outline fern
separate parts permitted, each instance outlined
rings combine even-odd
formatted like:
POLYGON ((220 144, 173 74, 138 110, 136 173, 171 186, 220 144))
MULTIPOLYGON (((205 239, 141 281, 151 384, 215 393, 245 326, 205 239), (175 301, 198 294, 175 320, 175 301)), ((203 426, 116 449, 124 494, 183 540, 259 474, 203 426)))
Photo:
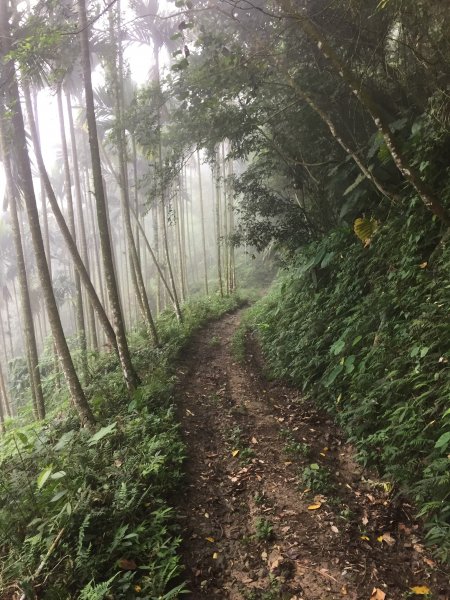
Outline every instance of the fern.
POLYGON ((79 600, 104 600, 106 596, 111 590, 112 583, 116 579, 117 575, 115 575, 108 580, 99 584, 96 584, 92 581, 90 582, 80 591, 79 600))

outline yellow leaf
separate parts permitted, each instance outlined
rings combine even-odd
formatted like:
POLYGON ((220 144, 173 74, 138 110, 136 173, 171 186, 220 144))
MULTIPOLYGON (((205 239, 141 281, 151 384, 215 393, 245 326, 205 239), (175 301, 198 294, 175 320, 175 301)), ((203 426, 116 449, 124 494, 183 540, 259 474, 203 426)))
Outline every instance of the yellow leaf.
POLYGON ((213 537, 206 537, 205 539, 211 543, 214 543, 215 541, 213 537))
POLYGON ((378 588, 373 588, 372 594, 371 595, 370 600, 385 600, 386 596, 385 592, 378 588))
POLYGON ((368 536, 364 535, 363 535, 359 538, 362 540, 370 541, 368 536))
POLYGON ((236 449, 232 451, 232 456, 235 457, 239 454, 239 450, 237 449, 236 449))
POLYGON ((354 231, 358 238, 367 245, 371 240, 373 235, 376 231, 378 227, 378 222, 373 218, 370 219, 366 218, 357 218, 354 223, 354 231))
POLYGON ((321 503, 319 502, 312 504, 308 506, 308 510, 316 510, 320 508, 321 507, 321 503))
POLYGON ((383 539, 383 535, 379 536, 378 535, 377 540, 378 542, 382 543, 383 539))
POLYGON ((426 586, 415 586, 411 588, 411 590, 412 592, 417 595, 427 595, 431 593, 431 589, 426 586))
POLYGON ((137 585, 134 586, 134 590, 136 593, 140 593, 142 590, 141 586, 137 585))
POLYGON ((212 558, 215 560, 217 560, 219 556, 220 555, 216 552, 214 552, 212 558))
POLYGON ((422 263, 419 266, 419 268, 424 269, 428 266, 428 262, 426 261, 422 263))

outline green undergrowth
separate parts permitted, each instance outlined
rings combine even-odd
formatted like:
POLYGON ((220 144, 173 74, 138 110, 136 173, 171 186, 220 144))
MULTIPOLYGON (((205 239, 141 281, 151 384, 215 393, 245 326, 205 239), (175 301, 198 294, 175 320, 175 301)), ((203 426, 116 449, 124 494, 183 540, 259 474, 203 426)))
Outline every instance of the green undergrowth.
POLYGON ((399 213, 380 225, 369 247, 364 247, 349 227, 337 230, 320 242, 303 249, 273 287, 269 295, 249 310, 235 344, 241 349, 243 332, 251 326, 257 331, 271 376, 289 380, 299 387, 320 406, 333 413, 355 447, 363 464, 375 467, 413 501, 426 524, 428 542, 437 546, 440 557, 445 560, 450 559, 450 319, 450 248, 447 243, 440 252, 433 252, 439 240, 439 228, 426 217, 416 213, 412 216, 399 213))
POLYGON ((125 392, 116 360, 112 355, 102 354, 96 358, 88 391, 99 425, 95 434, 79 429, 76 414, 63 402, 55 406, 46 422, 13 429, 12 424, 0 443, 0 545, 2 558, 0 565, 0 590, 22 591, 28 596, 51 600, 122 598, 166 600, 178 597, 185 587, 173 583, 181 572, 177 551, 178 543, 169 497, 182 486, 182 466, 184 453, 173 405, 174 367, 177 358, 195 331, 202 325, 237 307, 242 302, 238 295, 222 299, 209 298, 184 305, 184 324, 179 324, 171 313, 163 314, 158 323, 162 344, 158 350, 150 345, 146 333, 136 331, 131 335, 130 344, 133 358, 142 378, 142 384, 130 399, 125 392))

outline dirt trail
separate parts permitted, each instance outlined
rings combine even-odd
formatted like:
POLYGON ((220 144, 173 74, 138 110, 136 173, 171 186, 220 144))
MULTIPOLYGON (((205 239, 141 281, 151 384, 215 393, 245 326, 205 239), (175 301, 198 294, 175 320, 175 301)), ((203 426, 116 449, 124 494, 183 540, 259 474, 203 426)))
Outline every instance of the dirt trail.
POLYGON ((178 369, 179 414, 187 447, 187 478, 184 495, 178 508, 183 535, 183 555, 191 599, 268 600, 333 600, 341 598, 351 600, 388 600, 425 597, 407 594, 413 586, 428 586, 437 600, 449 599, 448 580, 423 548, 417 525, 410 519, 411 507, 390 498, 381 482, 372 481, 352 460, 352 449, 344 443, 333 423, 302 402, 298 391, 277 383, 268 383, 262 376, 251 348, 245 365, 238 364, 232 357, 231 340, 242 313, 234 313, 207 327, 193 341, 178 369))

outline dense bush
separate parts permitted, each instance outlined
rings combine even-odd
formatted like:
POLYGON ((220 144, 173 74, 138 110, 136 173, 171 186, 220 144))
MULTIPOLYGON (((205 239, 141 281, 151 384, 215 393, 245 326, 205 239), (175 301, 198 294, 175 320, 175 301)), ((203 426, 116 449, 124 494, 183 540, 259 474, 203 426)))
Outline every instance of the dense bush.
POLYGON ((382 475, 397 483, 399 488, 415 500, 420 515, 426 519, 429 542, 440 544, 442 557, 450 557, 450 368, 450 342, 448 318, 450 249, 446 246, 434 253, 438 233, 436 225, 418 212, 411 216, 399 213, 381 224, 370 245, 366 248, 348 227, 337 230, 322 240, 301 250, 293 264, 278 281, 270 295, 252 309, 251 319, 257 328, 269 368, 274 376, 286 378, 298 385, 321 406, 334 413, 358 451, 360 460, 365 464, 377 467, 382 475))

